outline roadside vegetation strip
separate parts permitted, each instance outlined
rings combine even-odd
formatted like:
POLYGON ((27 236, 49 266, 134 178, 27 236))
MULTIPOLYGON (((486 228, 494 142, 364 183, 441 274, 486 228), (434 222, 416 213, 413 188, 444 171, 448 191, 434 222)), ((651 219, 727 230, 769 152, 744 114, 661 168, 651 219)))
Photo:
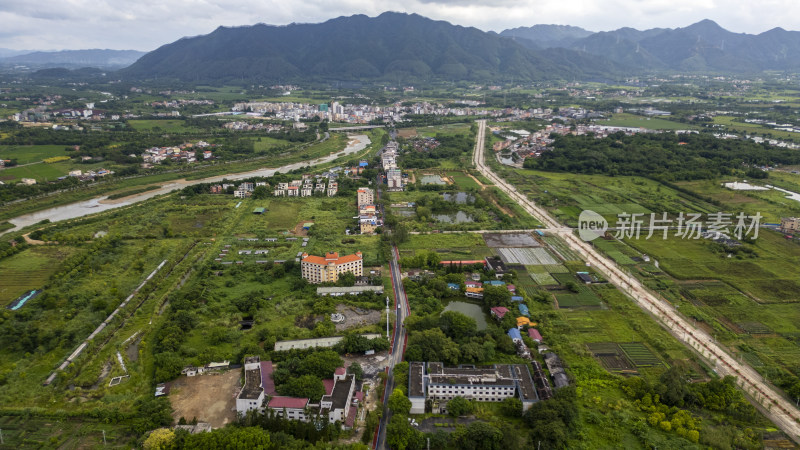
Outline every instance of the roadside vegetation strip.
POLYGON ((49 375, 44 384, 45 385, 50 385, 58 374, 58 371, 63 371, 73 360, 79 356, 88 345, 92 339, 98 335, 111 321, 130 301, 146 284, 150 280, 160 271, 167 262, 167 260, 163 260, 155 270, 149 274, 142 283, 115 309, 104 322, 99 325, 75 351, 54 371, 49 375))

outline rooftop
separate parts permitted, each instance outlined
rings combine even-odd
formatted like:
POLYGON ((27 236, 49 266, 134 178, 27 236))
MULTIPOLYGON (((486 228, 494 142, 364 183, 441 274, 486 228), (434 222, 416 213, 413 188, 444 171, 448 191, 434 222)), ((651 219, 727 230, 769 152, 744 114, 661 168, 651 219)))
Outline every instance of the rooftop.
POLYGON ((268 408, 295 408, 300 409, 305 408, 309 401, 309 398, 300 398, 288 397, 276 396, 271 398, 268 404, 268 408))
POLYGON ((531 377, 530 372, 527 366, 522 364, 516 364, 512 366, 513 374, 517 381, 521 399, 523 401, 537 401, 538 397, 536 393, 536 389, 531 377))
POLYGON ((249 399, 254 400, 259 398, 263 391, 260 385, 261 383, 261 372, 260 367, 249 370, 245 370, 245 383, 238 398, 241 399, 249 399))
POLYGON ((411 362, 409 370, 409 397, 424 397, 424 383, 423 381, 424 367, 422 362, 411 362))
POLYGON ((332 404, 332 409, 342 409, 348 407, 348 398, 350 394, 350 390, 355 380, 355 376, 351 374, 346 376, 344 380, 339 380, 335 383, 332 394, 330 395, 332 404))
POLYGON ((272 375, 274 369, 271 361, 263 361, 260 363, 261 375, 261 384, 266 395, 274 396, 276 392, 274 382, 272 375))

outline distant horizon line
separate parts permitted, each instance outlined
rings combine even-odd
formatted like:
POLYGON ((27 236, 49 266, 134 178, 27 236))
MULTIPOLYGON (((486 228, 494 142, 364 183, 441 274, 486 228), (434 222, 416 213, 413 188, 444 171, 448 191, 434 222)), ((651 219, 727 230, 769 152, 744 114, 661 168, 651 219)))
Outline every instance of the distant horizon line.
POLYGON ((212 30, 206 33, 184 36, 168 42, 163 43, 154 48, 146 50, 134 48, 73 48, 51 49, 24 49, 20 50, 0 45, 0 51, 8 51, 17 52, 18 54, 7 56, 0 56, 0 60, 37 52, 52 53, 71 51, 106 50, 119 51, 134 51, 148 53, 153 51, 162 46, 184 39, 207 35, 220 28, 243 28, 261 25, 280 27, 285 27, 295 25, 309 25, 322 24, 333 20, 358 16, 364 16, 373 19, 385 14, 390 13, 405 15, 415 15, 429 20, 446 22, 452 25, 467 28, 474 28, 486 33, 493 33, 499 35, 504 31, 522 28, 530 28, 538 26, 558 26, 579 28, 591 33, 611 32, 626 28, 641 31, 645 31, 653 29, 667 29, 674 30, 689 27, 696 24, 708 21, 731 33, 755 36, 777 29, 792 32, 799 31, 780 26, 774 26, 758 33, 738 32, 726 28, 713 19, 705 18, 684 26, 671 28, 664 27, 637 28, 629 25, 603 30, 591 30, 578 25, 559 23, 541 23, 505 28, 500 31, 486 30, 473 26, 457 24, 449 20, 432 18, 418 13, 411 13, 388 10, 374 16, 361 13, 333 17, 317 22, 292 22, 284 24, 269 24, 264 22, 236 25, 218 25, 212 30))

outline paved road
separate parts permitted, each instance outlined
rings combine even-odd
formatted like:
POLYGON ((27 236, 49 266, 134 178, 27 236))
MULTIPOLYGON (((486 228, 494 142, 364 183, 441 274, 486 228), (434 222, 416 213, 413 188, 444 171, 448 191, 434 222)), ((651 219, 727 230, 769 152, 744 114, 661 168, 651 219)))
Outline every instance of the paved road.
POLYGON ((597 270, 605 275, 608 280, 628 295, 642 308, 657 318, 661 324, 677 338, 700 354, 714 366, 716 372, 721 376, 731 375, 735 377, 739 387, 764 408, 769 419, 794 440, 800 443, 800 412, 792 402, 781 396, 775 388, 764 380, 753 368, 729 355, 707 332, 693 326, 677 312, 672 305, 644 287, 639 281, 574 234, 574 230, 565 227, 559 223, 545 210, 537 206, 524 195, 520 194, 514 187, 498 176, 485 164, 484 155, 485 132, 486 124, 485 120, 480 120, 473 162, 480 172, 506 193, 531 215, 541 221, 547 228, 555 231, 567 244, 597 270))
POLYGON ((392 247, 392 258, 390 262, 390 271, 395 299, 396 323, 393 338, 393 344, 388 367, 389 371, 383 400, 384 408, 382 417, 379 426, 376 449, 386 449, 386 426, 390 418, 391 414, 387 406, 389 396, 394 388, 393 368, 402 361, 407 335, 403 322, 409 312, 406 294, 402 283, 399 262, 399 253, 396 247, 392 247))

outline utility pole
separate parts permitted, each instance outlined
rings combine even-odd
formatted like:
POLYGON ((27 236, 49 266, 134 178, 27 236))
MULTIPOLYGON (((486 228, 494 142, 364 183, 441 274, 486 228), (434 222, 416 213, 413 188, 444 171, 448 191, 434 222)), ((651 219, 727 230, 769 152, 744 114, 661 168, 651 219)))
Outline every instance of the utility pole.
POLYGON ((2 429, 0 429, 0 445, 4 444, 3 436, 2 435, 2 429))
POLYGON ((387 339, 389 339, 389 298, 387 295, 386 300, 386 331, 387 339))
POLYGON ((106 444, 106 437, 105 430, 102 430, 103 437, 104 447, 106 444))

